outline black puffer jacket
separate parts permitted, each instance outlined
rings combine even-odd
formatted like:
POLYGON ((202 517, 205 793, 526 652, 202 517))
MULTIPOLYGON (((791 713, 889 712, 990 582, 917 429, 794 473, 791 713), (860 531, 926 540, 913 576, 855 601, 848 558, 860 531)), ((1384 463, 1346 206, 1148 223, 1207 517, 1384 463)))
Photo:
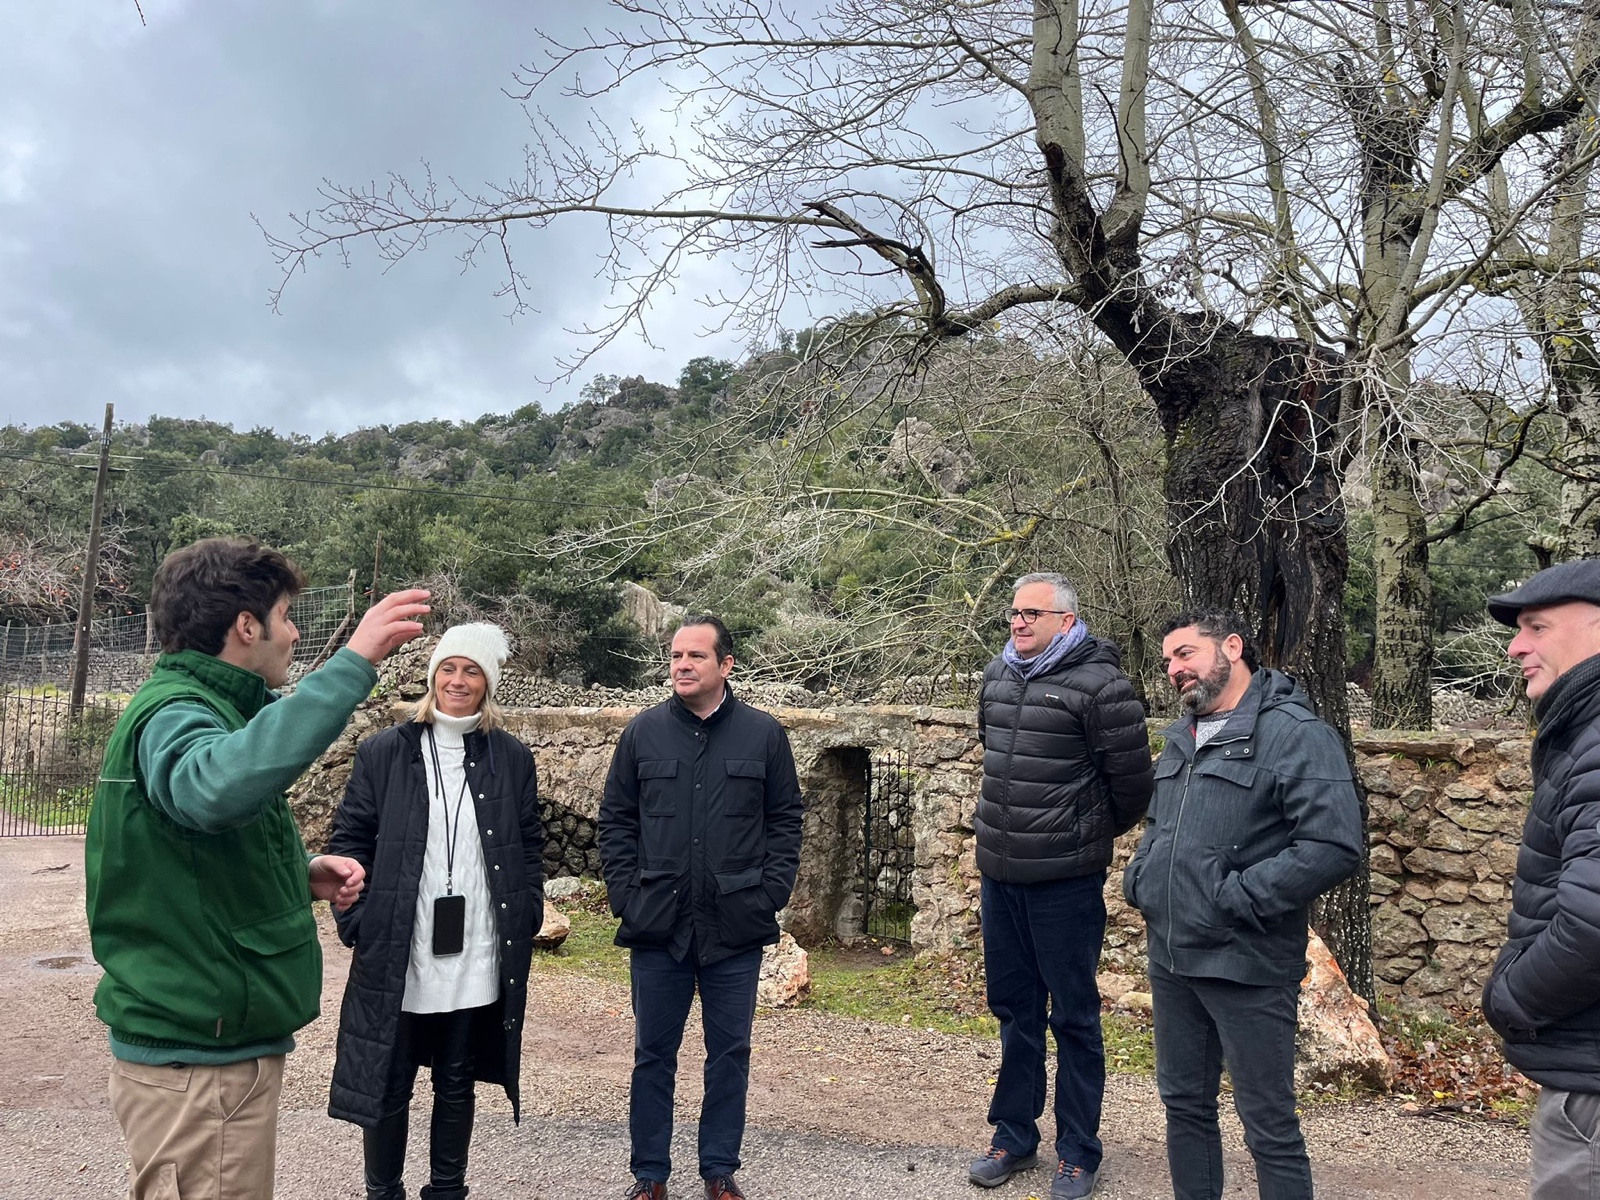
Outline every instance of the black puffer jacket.
MULTIPOLYGON (((429 800, 422 751, 423 724, 408 722, 374 735, 360 745, 326 850, 360 860, 368 875, 359 901, 336 919, 341 940, 355 950, 341 1010, 329 1114, 368 1127, 393 1111, 394 1057, 420 881, 428 839, 429 800)), ((541 824, 534 757, 524 745, 502 730, 469 732, 465 740, 467 771, 497 926, 501 995, 472 1030, 476 1080, 503 1085, 518 1118, 521 1044, 533 939, 543 921, 541 824)))
POLYGON ((1508 1062, 1537 1083, 1558 1089, 1600 1093, 1600 658, 1589 658, 1559 677, 1537 706, 1539 729, 1533 747, 1535 789, 1518 856, 1508 940, 1484 989, 1483 1008, 1489 1023, 1503 1036, 1508 1062))
POLYGON ((975 817, 977 866, 984 875, 1006 883, 1032 883, 1081 876, 1104 870, 1111 861, 1114 837, 1135 825, 1146 811, 1153 787, 1152 757, 1143 707, 1120 668, 1120 651, 1111 643, 1089 635, 1052 670, 1026 681, 999 656, 985 670, 978 706, 978 731, 984 747, 982 790, 975 817))

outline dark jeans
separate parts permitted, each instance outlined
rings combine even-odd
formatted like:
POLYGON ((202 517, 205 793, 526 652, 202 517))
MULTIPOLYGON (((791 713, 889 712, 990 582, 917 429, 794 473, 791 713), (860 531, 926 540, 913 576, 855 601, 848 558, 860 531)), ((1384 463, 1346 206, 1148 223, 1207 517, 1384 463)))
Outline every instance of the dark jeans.
POLYGON ((988 1006, 1000 1023, 1001 1059, 988 1119, 995 1128, 992 1145, 1016 1154, 1032 1154, 1041 1140, 1038 1124, 1048 1093, 1046 1025, 1054 1035, 1057 1051, 1055 1102, 1056 1158, 1091 1171, 1099 1170, 1103 1150, 1098 1134, 1104 1090, 1105 1064, 1096 973, 1105 931, 1104 871, 1087 876, 1032 884, 1009 884, 983 877, 981 884, 981 914, 988 1006))
POLYGON ((398 1077, 391 1077, 398 1109, 364 1132, 363 1144, 366 1184, 370 1200, 401 1200, 404 1194, 402 1181, 409 1125, 409 1107, 418 1066, 419 1046, 426 1044, 430 1051, 433 1098, 430 1132, 430 1185, 421 1190, 423 1197, 453 1200, 466 1196, 465 1176, 474 1117, 474 1065, 471 1049, 471 1033, 477 1008, 443 1013, 400 1015, 395 1067, 398 1077))
POLYGON ((707 966, 698 965, 693 944, 681 962, 667 950, 635 949, 631 951, 632 1003, 636 1021, 635 1062, 631 1080, 629 1118, 632 1151, 630 1166, 635 1178, 666 1182, 671 1172, 670 1153, 677 1056, 697 985, 700 993, 705 1044, 704 1093, 698 1135, 699 1174, 705 1179, 737 1171, 745 1122, 752 1028, 762 952, 759 947, 707 966))
POLYGON ((1218 1092, 1224 1063, 1232 1081, 1234 1103, 1255 1165, 1261 1200, 1310 1200, 1313 1191, 1310 1167, 1297 1115, 1293 1079, 1299 984, 1260 986, 1173 974, 1151 961, 1157 1084, 1166 1110, 1168 1160, 1177 1200, 1219 1200, 1223 1193, 1222 1145, 1218 1125, 1218 1092))

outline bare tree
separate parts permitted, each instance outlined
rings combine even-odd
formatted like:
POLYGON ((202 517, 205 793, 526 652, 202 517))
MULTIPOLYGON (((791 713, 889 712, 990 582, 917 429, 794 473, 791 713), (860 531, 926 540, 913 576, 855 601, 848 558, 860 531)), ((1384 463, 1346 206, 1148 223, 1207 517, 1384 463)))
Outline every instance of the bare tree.
MULTIPOLYGON (((1401 397, 1412 346, 1472 283, 1471 267, 1504 239, 1460 201, 1521 146, 1561 128, 1581 110, 1592 70, 1569 54, 1578 12, 1551 0, 1259 0, 1196 5, 1130 0, 830 0, 802 13, 770 0, 629 0, 611 7, 617 25, 570 46, 547 41, 542 59, 520 78, 529 104, 558 89, 599 102, 632 88, 665 90, 670 134, 592 121, 581 133, 541 117, 523 175, 506 186, 469 192, 395 178, 382 187, 325 187, 323 206, 274 243, 290 274, 311 256, 367 239, 395 258, 450 230, 465 234, 468 259, 488 251, 504 257, 507 296, 520 305, 525 286, 513 253, 518 234, 586 216, 606 223, 618 305, 610 320, 584 332, 590 349, 647 320, 652 302, 687 258, 709 254, 737 262, 745 285, 720 302, 724 319, 758 334, 810 296, 914 327, 925 342, 965 336, 996 324, 1030 333, 1076 314, 1089 320, 1135 369, 1165 431, 1169 559, 1189 598, 1254 614, 1268 663, 1296 673, 1330 722, 1346 725, 1341 599, 1347 564, 1340 482, 1357 413, 1376 405, 1398 599, 1418 608, 1419 525, 1398 484, 1415 476, 1401 397), (1458 118, 1470 86, 1488 119, 1466 129, 1458 118)), ((1359 990, 1368 994, 1365 879, 1355 880, 1324 914, 1324 926, 1359 990)))
POLYGON ((679 604, 775 610, 776 620, 742 657, 753 671, 792 682, 872 691, 907 677, 950 678, 984 665, 1006 635, 1000 613, 1016 575, 1042 567, 1067 571, 1079 584, 1093 625, 1126 647, 1125 665, 1142 684, 1159 671, 1144 636, 1175 600, 1162 549, 1157 430, 1132 374, 1116 356, 1079 343, 1050 356, 1014 339, 982 337, 939 348, 916 380, 868 355, 846 364, 816 345, 796 364, 775 353, 750 365, 750 381, 730 400, 720 425, 664 449, 646 510, 636 517, 561 531, 529 547, 531 553, 600 584, 653 563, 653 583, 679 604))

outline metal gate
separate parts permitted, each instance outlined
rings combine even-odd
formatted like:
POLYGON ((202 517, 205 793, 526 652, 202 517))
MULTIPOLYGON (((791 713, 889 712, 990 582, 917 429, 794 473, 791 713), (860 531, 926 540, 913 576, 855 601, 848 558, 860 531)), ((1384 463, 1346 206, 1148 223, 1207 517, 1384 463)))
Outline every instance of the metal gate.
POLYGON ((0 690, 0 837, 41 836, 83 833, 108 737, 121 711, 120 703, 91 699, 73 714, 68 696, 53 687, 0 690))
POLYGON ((902 753, 895 751, 876 751, 870 759, 864 825, 862 876, 863 884, 864 930, 869 937, 909 944, 911 918, 915 911, 912 899, 912 883, 915 864, 915 846, 912 826, 913 794, 911 775, 902 753))

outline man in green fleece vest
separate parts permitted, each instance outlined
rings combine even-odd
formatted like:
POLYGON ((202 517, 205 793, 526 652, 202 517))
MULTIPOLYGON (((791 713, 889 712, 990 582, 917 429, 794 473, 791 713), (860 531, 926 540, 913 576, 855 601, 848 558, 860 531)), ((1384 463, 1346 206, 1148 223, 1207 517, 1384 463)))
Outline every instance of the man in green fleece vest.
POLYGON ((343 910, 360 895, 365 872, 353 858, 306 854, 284 792, 333 741, 378 680, 374 666, 397 646, 421 634, 427 591, 393 593, 372 606, 343 648, 281 699, 271 690, 286 683, 298 632, 287 614, 305 579, 283 554, 248 540, 205 539, 167 556, 153 579, 149 613, 164 652, 112 732, 89 822, 86 849, 87 912, 94 954, 106 973, 94 993, 98 1013, 109 1029, 113 1063, 109 1093, 132 1161, 131 1200, 270 1200, 273 1190, 277 1110, 284 1061, 296 1031, 318 1015, 323 964, 310 902, 324 898, 343 910))

